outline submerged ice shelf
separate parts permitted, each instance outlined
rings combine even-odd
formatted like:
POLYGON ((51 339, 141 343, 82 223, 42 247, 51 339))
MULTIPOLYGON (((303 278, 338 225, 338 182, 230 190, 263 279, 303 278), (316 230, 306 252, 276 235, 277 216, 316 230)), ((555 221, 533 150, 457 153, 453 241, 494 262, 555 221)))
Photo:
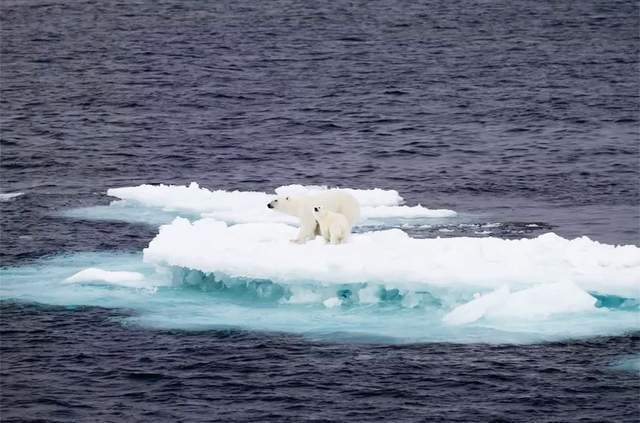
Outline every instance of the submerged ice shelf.
POLYGON ((91 267, 78 272, 64 280, 65 283, 73 284, 74 283, 101 283, 134 288, 141 288, 145 287, 144 280, 144 275, 138 272, 122 271, 109 271, 91 267))
MULTIPOLYGON (((188 268, 156 266, 143 261, 140 254, 112 253, 78 253, 43 259, 31 265, 0 269, 0 298, 67 306, 84 305, 126 309, 134 313, 125 319, 125 323, 157 328, 175 328, 193 330, 236 328, 297 333, 316 338, 384 342, 428 342, 435 341, 470 342, 523 343, 598 335, 614 335, 637 329, 638 305, 622 310, 584 304, 565 311, 556 305, 575 299, 555 299, 548 310, 514 316, 513 312, 521 302, 495 301, 475 318, 456 324, 446 321, 447 315, 468 303, 477 308, 474 290, 409 290, 392 288, 381 283, 357 283, 331 284, 307 282, 294 284, 278 283, 264 279, 221 276, 188 268)), ((555 286, 551 284, 536 293, 534 288, 513 291, 510 295, 539 299, 565 293, 577 294, 591 302, 588 295, 575 286, 555 286)))
POLYGON ((395 219, 414 220, 419 225, 455 216, 455 212, 404 205, 400 194, 392 190, 351 190, 361 203, 365 219, 346 245, 331 246, 319 238, 302 245, 288 241, 296 236, 295 220, 265 208, 272 196, 316 192, 327 187, 293 185, 276 188, 275 193, 211 191, 192 184, 188 186, 140 186, 108 190, 110 195, 119 198, 108 206, 70 210, 69 215, 78 218, 146 222, 161 228, 142 254, 104 253, 83 253, 44 259, 35 265, 0 269, 0 298, 68 305, 92 305, 123 308, 136 311, 127 321, 153 327, 195 329, 229 327, 301 333, 314 336, 378 339, 395 341, 523 342, 620 333, 638 329, 640 290, 640 247, 604 245, 584 237, 570 240, 549 233, 530 239, 507 240, 493 237, 414 239, 400 229, 388 229, 395 219))

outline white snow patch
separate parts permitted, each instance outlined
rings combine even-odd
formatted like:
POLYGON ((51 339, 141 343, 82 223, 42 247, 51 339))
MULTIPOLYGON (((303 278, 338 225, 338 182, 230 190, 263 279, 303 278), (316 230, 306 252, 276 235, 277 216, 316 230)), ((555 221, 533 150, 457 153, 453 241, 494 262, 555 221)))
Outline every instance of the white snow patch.
POLYGON ((109 271, 97 268, 87 268, 65 279, 64 283, 72 284, 75 283, 104 283, 119 286, 135 288, 147 288, 150 286, 145 282, 145 278, 143 274, 137 272, 121 271, 109 271))
POLYGON ((536 286, 512 293, 507 286, 503 286, 492 292, 478 297, 464 304, 457 307, 443 317, 443 321, 448 324, 457 325, 472 323, 482 318, 506 320, 511 319, 545 319, 557 314, 578 313, 591 312, 596 310, 595 304, 597 300, 575 284, 570 282, 559 282, 536 286))
POLYGON ((513 318, 544 319, 556 314, 596 311, 595 305, 597 300, 575 284, 570 282, 559 282, 555 283, 536 286, 510 294, 505 304, 490 310, 488 314, 490 318, 509 319, 513 318))
POLYGON ((464 304, 457 307, 443 317, 443 321, 448 324, 457 325, 467 324, 478 320, 484 316, 487 310, 505 302, 509 295, 509 290, 508 286, 502 286, 494 291, 484 295, 478 295, 472 300, 464 304))
POLYGON ((340 306, 342 303, 342 301, 336 297, 332 297, 323 301, 323 305, 327 308, 334 308, 340 306))
POLYGON ((266 209, 266 205, 274 196, 261 192, 228 191, 220 190, 211 191, 205 188, 201 188, 195 181, 187 186, 163 185, 143 185, 132 187, 112 188, 107 191, 107 195, 119 198, 123 200, 133 201, 148 207, 155 207, 173 211, 202 212, 220 210, 230 210, 240 208, 250 208, 260 206, 266 209))

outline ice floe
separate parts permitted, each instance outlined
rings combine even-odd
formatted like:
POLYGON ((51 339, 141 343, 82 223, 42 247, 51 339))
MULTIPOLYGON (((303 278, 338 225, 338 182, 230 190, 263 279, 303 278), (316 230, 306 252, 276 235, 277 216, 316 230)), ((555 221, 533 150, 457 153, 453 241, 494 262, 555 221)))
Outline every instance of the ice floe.
MULTIPOLYGON (((161 185, 146 185, 108 189, 107 195, 121 199, 112 203, 113 207, 119 207, 122 211, 126 205, 121 202, 132 203, 149 208, 157 208, 165 212, 170 211, 191 215, 212 218, 230 223, 275 222, 295 224, 297 219, 267 208, 267 203, 279 195, 307 195, 330 189, 325 186, 313 186, 291 185, 276 188, 274 195, 263 192, 212 190, 204 188, 194 182, 187 186, 161 185)), ((404 218, 404 219, 453 217, 457 215, 455 211, 443 209, 430 209, 421 205, 410 206, 402 205, 403 199, 396 190, 344 188, 359 201, 362 208, 362 219, 367 219, 404 218)))
POLYGON ((596 311, 596 299, 573 283, 569 282, 560 282, 536 286, 511 293, 507 286, 503 286, 494 291, 487 294, 478 296, 469 302, 459 306, 444 316, 443 321, 455 325, 472 323, 484 317, 491 319, 535 319, 548 318, 553 315, 567 313, 583 313, 596 311))
MULTIPOLYGON (((109 189, 108 194, 116 198, 110 205, 68 210, 66 217, 142 222, 161 227, 142 254, 104 253, 80 253, 51 258, 36 264, 12 268, 0 268, 0 298, 68 305, 84 304, 135 310, 127 320, 149 327, 192 329, 227 327, 282 331, 348 339, 360 336, 375 340, 483 342, 522 342, 624 333, 638 329, 640 290, 640 247, 605 245, 585 237, 566 239, 550 232, 530 239, 507 240, 494 237, 414 238, 402 230, 388 227, 431 228, 433 236, 465 226, 485 236, 506 223, 462 224, 454 211, 407 204, 396 190, 347 188, 362 205, 363 220, 346 245, 327 245, 320 237, 301 245, 288 241, 296 236, 297 219, 269 210, 265 205, 277 195, 311 194, 328 189, 324 186, 290 185, 276 188, 273 193, 244 191, 209 190, 194 183, 185 186, 147 185, 109 189)), ((538 231, 550 229, 536 224, 538 231)))
POLYGON ((507 240, 496 238, 453 238, 415 239, 398 229, 354 234, 345 245, 328 245, 319 237, 302 245, 292 243, 296 229, 288 225, 273 223, 255 223, 231 225, 212 219, 192 221, 177 217, 172 223, 161 227, 159 233, 144 251, 144 259, 150 263, 184 267, 229 276, 268 279, 278 283, 294 284, 311 281, 329 284, 352 283, 382 283, 387 286, 415 291, 425 288, 442 287, 449 289, 496 289, 505 284, 517 289, 565 281, 575 283, 580 289, 634 298, 638 298, 640 283, 640 248, 633 246, 615 246, 602 244, 585 237, 569 240, 550 233, 531 239, 507 240))

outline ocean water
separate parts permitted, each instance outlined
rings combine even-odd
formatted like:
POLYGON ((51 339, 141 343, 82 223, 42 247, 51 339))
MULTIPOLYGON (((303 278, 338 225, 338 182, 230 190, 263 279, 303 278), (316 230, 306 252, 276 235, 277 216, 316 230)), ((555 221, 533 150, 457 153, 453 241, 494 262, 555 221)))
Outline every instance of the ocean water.
POLYGON ((638 68, 640 14, 637 3, 594 1, 560 3, 516 2, 317 2, 79 1, 3 1, 0 5, 0 192, 0 205, 1 421, 638 421, 639 295, 589 292, 597 301, 595 313, 508 322, 487 319, 458 329, 441 324, 442 317, 455 306, 471 300, 476 289, 421 292, 417 303, 403 291, 379 290, 375 307, 354 301, 362 286, 347 284, 334 291, 340 307, 323 306, 327 293, 312 286, 321 303, 291 303, 299 292, 272 280, 221 279, 142 261, 142 252, 158 235, 158 227, 180 216, 196 221, 201 211, 118 203, 105 194, 109 188, 159 183, 185 185, 193 181, 210 190, 270 192, 288 183, 399 191, 407 205, 457 211, 454 218, 370 218, 356 233, 398 228, 419 239, 468 237, 535 240, 549 231, 567 239, 583 236, 604 244, 640 246, 640 162, 638 68), (87 267, 142 273, 146 285, 132 288, 111 283, 66 284, 64 279, 87 267))

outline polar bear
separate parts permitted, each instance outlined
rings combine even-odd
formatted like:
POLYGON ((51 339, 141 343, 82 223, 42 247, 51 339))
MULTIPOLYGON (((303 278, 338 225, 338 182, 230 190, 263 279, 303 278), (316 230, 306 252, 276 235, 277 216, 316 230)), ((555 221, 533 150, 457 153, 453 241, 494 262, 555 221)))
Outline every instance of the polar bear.
POLYGON ((313 214, 319 226, 321 234, 326 241, 332 244, 338 244, 346 241, 351 231, 351 227, 347 219, 343 214, 329 211, 320 206, 315 206, 313 209, 313 214))
POLYGON ((310 195, 281 196, 270 202, 266 207, 300 218, 300 228, 297 238, 292 242, 303 243, 313 238, 318 234, 320 234, 318 225, 313 215, 313 207, 320 206, 329 211, 335 212, 344 215, 347 220, 350 228, 360 218, 360 206, 357 200, 349 193, 345 191, 337 189, 333 189, 310 195))

